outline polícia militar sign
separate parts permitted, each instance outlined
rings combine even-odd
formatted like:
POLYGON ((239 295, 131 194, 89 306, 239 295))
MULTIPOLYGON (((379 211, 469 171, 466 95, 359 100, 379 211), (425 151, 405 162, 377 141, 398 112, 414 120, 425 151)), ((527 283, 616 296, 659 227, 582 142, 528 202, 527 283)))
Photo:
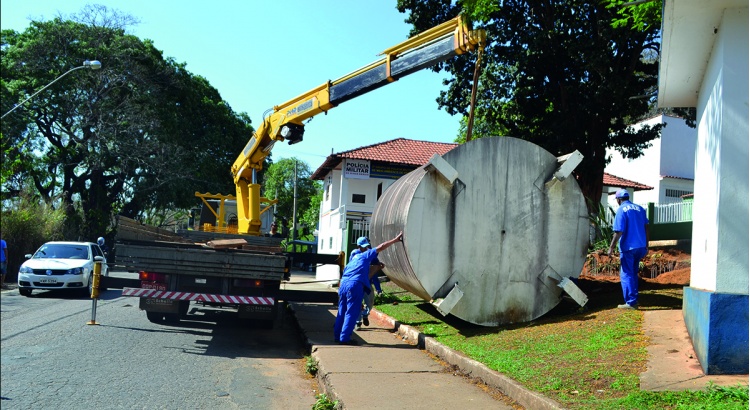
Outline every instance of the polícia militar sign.
POLYGON ((369 179, 370 175, 370 160, 345 159, 344 166, 344 178, 361 179, 369 179))

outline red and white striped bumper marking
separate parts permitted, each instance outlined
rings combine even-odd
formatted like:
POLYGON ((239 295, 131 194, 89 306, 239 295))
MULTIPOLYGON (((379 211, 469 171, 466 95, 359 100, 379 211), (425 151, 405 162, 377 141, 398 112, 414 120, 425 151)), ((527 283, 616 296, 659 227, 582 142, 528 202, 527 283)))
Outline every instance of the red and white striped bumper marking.
POLYGON ((163 291, 153 289, 131 288, 125 287, 122 292, 122 296, 150 298, 168 299, 175 300, 185 300, 197 302, 203 302, 252 305, 274 305, 274 297, 244 296, 225 295, 215 294, 208 294, 185 292, 163 291))

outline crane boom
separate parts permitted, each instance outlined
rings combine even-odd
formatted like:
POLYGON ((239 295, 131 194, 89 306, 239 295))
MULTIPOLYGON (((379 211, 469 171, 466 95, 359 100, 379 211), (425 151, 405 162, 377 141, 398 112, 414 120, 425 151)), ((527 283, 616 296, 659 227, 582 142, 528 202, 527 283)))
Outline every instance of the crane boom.
POLYGON ((276 142, 287 140, 290 145, 302 141, 304 132, 304 121, 316 115, 327 111, 342 103, 383 86, 400 78, 453 57, 476 49, 484 44, 485 34, 484 30, 472 30, 467 20, 460 16, 432 28, 382 52, 382 58, 336 80, 327 82, 281 104, 274 106, 271 114, 265 117, 231 167, 231 171, 236 187, 238 230, 240 234, 260 235, 260 187, 256 179, 256 171, 262 170, 263 162, 276 142))

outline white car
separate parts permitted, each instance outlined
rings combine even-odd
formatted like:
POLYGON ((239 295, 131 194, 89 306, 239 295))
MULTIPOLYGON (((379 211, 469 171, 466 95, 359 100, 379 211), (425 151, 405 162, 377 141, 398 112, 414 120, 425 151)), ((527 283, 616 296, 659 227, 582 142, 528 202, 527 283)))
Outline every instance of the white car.
POLYGON ((108 276, 108 271, 105 257, 101 249, 96 243, 88 242, 48 242, 41 246, 33 255, 29 254, 25 255, 27 260, 20 266, 18 277, 18 287, 20 295, 31 296, 33 289, 52 290, 60 289, 86 291, 90 294, 93 277, 94 261, 103 261, 101 276, 108 276))

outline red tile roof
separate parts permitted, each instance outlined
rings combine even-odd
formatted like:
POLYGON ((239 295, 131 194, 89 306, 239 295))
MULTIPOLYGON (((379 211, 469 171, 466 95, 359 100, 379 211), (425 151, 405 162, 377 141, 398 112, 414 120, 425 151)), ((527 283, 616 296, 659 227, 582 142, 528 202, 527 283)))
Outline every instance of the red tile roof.
POLYGON ((427 163, 433 154, 443 155, 459 145, 454 143, 440 143, 400 138, 396 139, 339 153, 328 156, 322 165, 310 177, 315 180, 322 180, 330 171, 336 168, 345 158, 385 162, 395 164, 411 165, 416 168, 427 163))
MULTIPOLYGON (((345 158, 385 162, 396 164, 412 165, 416 168, 427 163, 433 154, 443 155, 459 145, 454 143, 440 143, 399 138, 393 140, 358 148, 328 156, 324 162, 310 177, 314 180, 322 180, 329 172, 337 167, 345 158)), ((654 188, 649 186, 612 175, 604 172, 603 185, 625 188, 632 188, 636 190, 648 190, 654 188)))
POLYGON ((649 190, 653 189, 653 187, 642 184, 610 174, 605 172, 603 178, 603 185, 612 187, 625 188, 633 188, 634 191, 643 190, 649 190))

